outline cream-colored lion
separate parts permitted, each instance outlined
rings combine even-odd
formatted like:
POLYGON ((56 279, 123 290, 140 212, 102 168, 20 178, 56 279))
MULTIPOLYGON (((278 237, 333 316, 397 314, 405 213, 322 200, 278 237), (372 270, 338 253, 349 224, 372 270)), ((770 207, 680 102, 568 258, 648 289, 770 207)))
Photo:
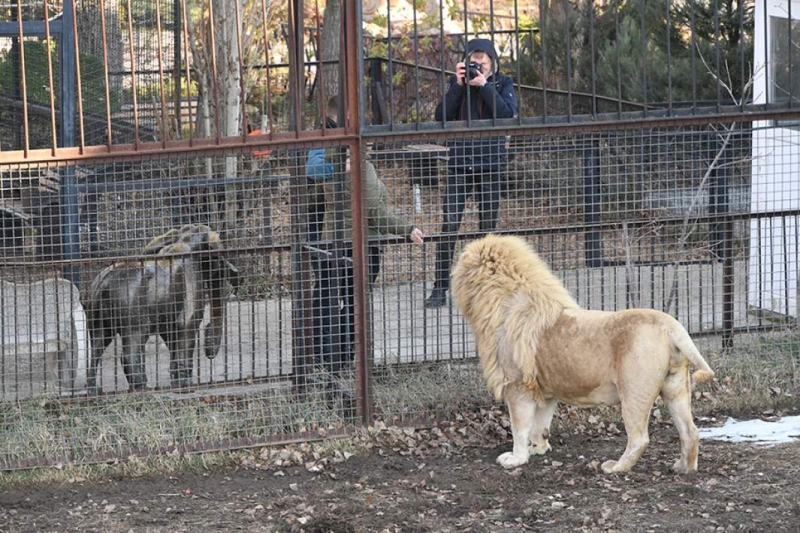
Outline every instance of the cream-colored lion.
POLYGON ((681 455, 672 468, 682 473, 697 471, 699 435, 691 413, 690 363, 699 368, 691 377, 700 382, 712 379, 714 374, 681 324, 664 312, 642 309, 608 312, 581 309, 549 268, 522 239, 510 236, 489 235, 466 246, 452 272, 452 292, 456 305, 471 324, 484 374, 491 392, 508 405, 513 437, 513 451, 501 454, 496 461, 506 469, 525 464, 531 453, 542 454, 549 450, 549 427, 558 401, 579 406, 613 405, 619 402, 628 438, 627 447, 618 461, 608 460, 601 467, 607 473, 628 471, 639 459, 649 442, 648 424, 651 407, 659 393, 669 409, 681 439, 681 455))

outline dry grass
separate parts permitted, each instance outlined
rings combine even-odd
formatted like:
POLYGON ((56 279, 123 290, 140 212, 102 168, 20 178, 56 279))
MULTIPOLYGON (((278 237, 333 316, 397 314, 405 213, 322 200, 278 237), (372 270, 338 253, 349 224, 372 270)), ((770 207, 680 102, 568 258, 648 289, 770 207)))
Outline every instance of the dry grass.
MULTIPOLYGON (((54 398, 0 404, 3 444, 0 460, 4 465, 31 458, 44 458, 54 465, 106 457, 114 464, 48 469, 0 474, 0 486, 7 482, 42 482, 107 475, 112 470, 123 476, 178 470, 203 469, 232 462, 233 452, 190 454, 180 452, 199 444, 219 443, 221 448, 232 439, 283 435, 324 428, 340 428, 353 421, 348 398, 331 393, 324 387, 312 387, 300 396, 283 386, 261 387, 245 394, 185 397, 162 393, 146 393, 62 403, 54 398)), ((695 416, 731 416, 743 418, 767 411, 786 413, 800 410, 800 343, 795 329, 775 333, 736 336, 734 351, 721 351, 719 339, 703 339, 698 343, 717 375, 713 383, 695 387, 695 416)), ((374 395, 376 413, 388 423, 429 418, 453 419, 465 412, 492 405, 476 361, 419 366, 375 368, 374 395)), ((573 430, 591 418, 620 424, 618 408, 579 409, 563 407, 553 430, 573 430)), ((352 374, 338 379, 338 390, 352 390, 354 381, 352 374)), ((658 416, 667 419, 669 414, 662 409, 658 416)), ((348 446, 341 442, 334 446, 348 446)))
POLYGON ((736 417, 749 417, 768 410, 787 412, 800 410, 800 335, 795 327, 782 332, 738 335, 734 340, 734 348, 727 353, 719 348, 706 350, 706 357, 717 375, 712 385, 700 389, 703 393, 698 404, 708 413, 719 413, 736 417))

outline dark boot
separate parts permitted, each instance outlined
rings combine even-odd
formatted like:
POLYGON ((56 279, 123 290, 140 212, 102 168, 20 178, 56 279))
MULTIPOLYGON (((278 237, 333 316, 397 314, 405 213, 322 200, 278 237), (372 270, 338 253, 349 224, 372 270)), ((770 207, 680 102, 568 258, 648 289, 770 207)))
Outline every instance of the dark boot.
POLYGON ((437 308, 445 306, 447 302, 447 289, 443 287, 434 287, 434 289, 426 300, 424 306, 426 308, 437 308))

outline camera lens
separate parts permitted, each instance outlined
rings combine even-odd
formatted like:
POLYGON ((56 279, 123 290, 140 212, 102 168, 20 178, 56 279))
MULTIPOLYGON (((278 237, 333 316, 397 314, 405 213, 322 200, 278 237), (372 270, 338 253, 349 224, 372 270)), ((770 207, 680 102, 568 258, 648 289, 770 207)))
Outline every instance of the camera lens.
POLYGON ((479 64, 475 62, 470 62, 467 69, 467 73, 468 77, 470 80, 474 78, 480 73, 481 73, 481 68, 479 64))

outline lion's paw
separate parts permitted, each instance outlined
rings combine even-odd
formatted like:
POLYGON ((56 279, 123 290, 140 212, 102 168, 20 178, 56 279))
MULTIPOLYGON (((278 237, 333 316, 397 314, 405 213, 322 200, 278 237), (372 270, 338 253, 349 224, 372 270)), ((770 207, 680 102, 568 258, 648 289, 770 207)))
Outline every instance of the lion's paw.
POLYGON ((679 459, 673 465, 672 469, 675 473, 682 474, 687 474, 696 471, 696 468, 690 468, 687 463, 683 459, 679 459))
POLYGON ((496 461, 504 468, 508 469, 517 467, 527 463, 529 458, 526 456, 524 457, 516 455, 512 452, 505 452, 497 457, 496 461))
POLYGON ((541 442, 531 445, 529 449, 532 454, 537 455, 542 455, 552 450, 551 446, 546 438, 541 441, 541 442))
POLYGON ((618 462, 614 460, 606 460, 601 466, 602 471, 607 474, 615 473, 617 472, 616 468, 618 462))

